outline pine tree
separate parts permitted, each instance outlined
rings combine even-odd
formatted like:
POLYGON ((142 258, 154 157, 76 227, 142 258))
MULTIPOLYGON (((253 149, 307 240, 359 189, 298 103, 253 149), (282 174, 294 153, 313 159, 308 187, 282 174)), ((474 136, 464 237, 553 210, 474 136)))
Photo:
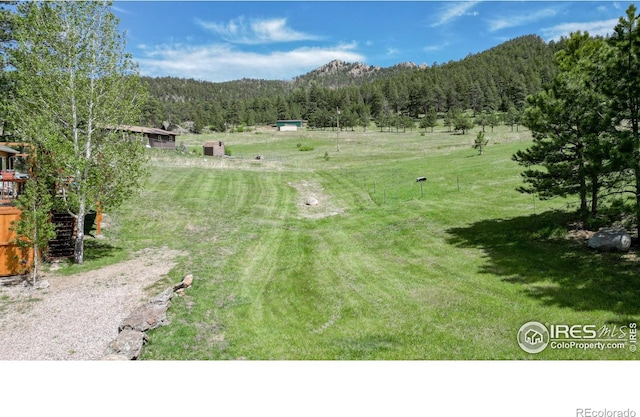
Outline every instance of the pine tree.
POLYGON ((598 74, 593 71, 591 65, 603 43, 590 38, 588 34, 574 33, 567 42, 567 49, 558 55, 559 72, 550 88, 528 97, 524 119, 534 138, 533 146, 524 151, 518 151, 513 158, 527 169, 522 173, 526 187, 520 187, 519 192, 538 193, 541 198, 564 197, 578 194, 580 201, 580 212, 584 215, 597 213, 599 192, 610 165, 607 160, 610 148, 609 134, 610 126, 606 101, 596 90, 598 74), (592 203, 589 211, 589 199, 592 203))
POLYGON ((454 126, 454 131, 462 131, 462 134, 464 134, 469 130, 473 128, 473 122, 471 118, 466 116, 460 111, 454 112, 454 113, 452 122, 454 126))
POLYGON ((608 44, 611 48, 605 58, 604 65, 608 76, 602 80, 605 93, 611 100, 612 108, 615 114, 614 123, 618 128, 614 132, 617 144, 617 152, 624 160, 624 165, 634 174, 631 181, 633 189, 631 193, 635 196, 635 214, 637 227, 640 231, 640 25, 636 7, 632 3, 626 11, 626 17, 621 17, 612 34, 608 39, 608 44))
POLYGON ((479 131, 474 141, 473 147, 474 149, 478 149, 479 153, 479 155, 483 155, 484 149, 487 145, 489 141, 485 138, 485 134, 483 131, 479 131))

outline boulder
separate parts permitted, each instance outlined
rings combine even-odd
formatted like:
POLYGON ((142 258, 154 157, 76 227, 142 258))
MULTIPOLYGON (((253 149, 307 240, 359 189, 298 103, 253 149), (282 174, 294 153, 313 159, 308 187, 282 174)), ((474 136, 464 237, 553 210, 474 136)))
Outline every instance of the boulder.
POLYGON ((109 344, 101 360, 136 360, 140 354, 143 346, 148 340, 148 335, 144 332, 169 324, 166 313, 171 304, 172 297, 176 295, 176 291, 183 292, 185 288, 191 287, 193 280, 193 274, 188 274, 183 278, 181 282, 167 289, 143 305, 139 307, 123 320, 118 329, 119 333, 116 339, 109 344))
POLYGON ((191 286, 193 282, 193 276, 192 274, 188 274, 183 278, 182 282, 186 288, 191 287, 191 286))
POLYGON ((99 360, 106 361, 128 361, 132 359, 127 356, 122 354, 116 354, 108 353, 99 360))
POLYGON ((624 252, 629 250, 631 243, 631 238, 627 232, 623 229, 606 228, 608 229, 602 229, 595 233, 587 242, 589 247, 595 249, 602 251, 611 251, 615 250, 624 252))
POLYGON ((105 353, 104 360, 113 360, 126 358, 130 360, 134 360, 137 359, 141 352, 143 346, 148 340, 147 335, 143 332, 132 330, 124 330, 119 333, 118 337, 109 344, 105 353))
POLYGON ((161 293, 151 300, 150 299, 150 304, 160 307, 168 306, 170 305, 170 301, 173 296, 173 291, 174 291, 172 287, 168 287, 166 290, 161 293))
POLYGON ((35 286, 36 289, 46 289, 50 287, 50 285, 49 281, 45 280, 40 280, 39 282, 38 280, 35 286))
POLYGON ((316 206, 320 203, 319 202, 316 198, 310 197, 306 199, 306 205, 312 206, 316 206))
POLYGON ((173 286, 173 290, 176 292, 183 290, 192 286, 193 280, 193 276, 192 274, 188 274, 183 278, 181 282, 176 284, 173 286))
POLYGON ((135 310, 126 318, 123 321, 119 327, 119 331, 132 330, 143 332, 154 329, 159 327, 168 325, 169 322, 166 316, 166 312, 170 304, 169 302, 163 305, 155 305, 151 303, 148 303, 135 310))

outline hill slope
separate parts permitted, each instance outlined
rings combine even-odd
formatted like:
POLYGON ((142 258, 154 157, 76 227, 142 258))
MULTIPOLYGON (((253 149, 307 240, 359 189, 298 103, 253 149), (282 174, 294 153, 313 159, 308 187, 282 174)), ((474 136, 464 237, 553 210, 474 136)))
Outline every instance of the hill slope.
MULTIPOLYGON (((246 79, 221 83, 216 83, 171 77, 146 78, 151 98, 143 117, 145 124, 157 126, 166 120, 178 123, 194 121, 196 127, 209 125, 216 129, 223 129, 225 125, 273 123, 278 118, 309 118, 317 111, 335 112, 335 108, 349 109, 359 117, 377 116, 382 112, 410 115, 416 117, 429 111, 445 112, 451 109, 496 110, 505 111, 511 107, 522 108, 525 96, 537 91, 554 77, 556 69, 554 55, 560 44, 547 44, 539 36, 529 35, 511 40, 481 53, 470 55, 463 59, 429 67, 412 63, 402 63, 386 68, 335 60, 289 81, 246 79)), ((328 117, 317 114, 322 121, 328 117)))

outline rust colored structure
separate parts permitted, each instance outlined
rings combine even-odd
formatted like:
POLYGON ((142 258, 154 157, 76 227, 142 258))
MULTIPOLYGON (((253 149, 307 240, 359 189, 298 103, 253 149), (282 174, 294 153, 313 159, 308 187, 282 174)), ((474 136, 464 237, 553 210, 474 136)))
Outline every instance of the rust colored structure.
POLYGON ((0 277, 25 274, 33 257, 31 250, 19 247, 14 241, 16 234, 11 229, 12 223, 20 218, 22 211, 13 205, 15 200, 24 190, 27 177, 19 174, 14 171, 16 159, 25 155, 9 146, 21 146, 25 144, 3 142, 0 146, 0 257, 0 277))
POLYGON ((26 273, 32 257, 32 251, 26 248, 20 248, 14 241, 16 234, 11 229, 12 222, 19 220, 21 215, 21 210, 14 206, 14 200, 23 192, 26 180, 26 178, 16 178, 16 173, 11 171, 1 171, 0 184, 0 276, 5 276, 20 275, 26 273))
MULTIPOLYGON (((15 201, 24 191, 29 175, 14 170, 17 157, 28 157, 28 154, 20 153, 9 146, 24 146, 29 144, 0 142, 0 162, 3 168, 0 172, 0 277, 8 277, 27 274, 33 259, 33 254, 31 248, 20 248, 14 241, 17 235, 11 230, 12 222, 19 220, 22 213, 20 209, 15 206, 15 201)), ((51 222, 55 225, 56 237, 49 241, 48 249, 46 255, 49 259, 72 257, 74 255, 75 241, 77 234, 77 221, 74 217, 66 213, 51 213, 51 222)), ((94 236, 92 232, 97 220, 96 234, 100 235, 100 223, 102 216, 99 203, 97 203, 97 212, 86 213, 84 231, 85 235, 94 236)))
POLYGON ((11 222, 20 219, 21 212, 17 207, 0 205, 0 207, 0 277, 16 275, 21 275, 27 273, 28 266, 31 262, 32 256, 31 250, 27 248, 21 248, 13 242, 16 233, 11 230, 11 222))

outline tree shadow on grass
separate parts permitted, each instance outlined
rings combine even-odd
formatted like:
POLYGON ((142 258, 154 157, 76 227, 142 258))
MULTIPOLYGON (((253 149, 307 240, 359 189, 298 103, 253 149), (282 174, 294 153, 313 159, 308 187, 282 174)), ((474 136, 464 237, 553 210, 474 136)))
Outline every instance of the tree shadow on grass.
POLYGON ((599 253, 588 248, 583 240, 572 240, 566 236, 569 215, 562 212, 547 212, 542 214, 505 219, 496 219, 479 221, 467 227, 453 228, 447 231, 450 236, 449 243, 461 248, 475 248, 483 250, 488 260, 479 272, 501 277, 505 281, 522 287, 525 293, 549 306, 567 307, 579 311, 604 310, 623 316, 640 315, 640 260, 635 257, 637 248, 633 247, 629 254, 615 253, 599 253))
POLYGON ((84 243, 84 260, 89 261, 98 260, 103 258, 115 256, 118 252, 122 251, 122 248, 114 246, 109 243, 96 239, 86 239, 84 243))

